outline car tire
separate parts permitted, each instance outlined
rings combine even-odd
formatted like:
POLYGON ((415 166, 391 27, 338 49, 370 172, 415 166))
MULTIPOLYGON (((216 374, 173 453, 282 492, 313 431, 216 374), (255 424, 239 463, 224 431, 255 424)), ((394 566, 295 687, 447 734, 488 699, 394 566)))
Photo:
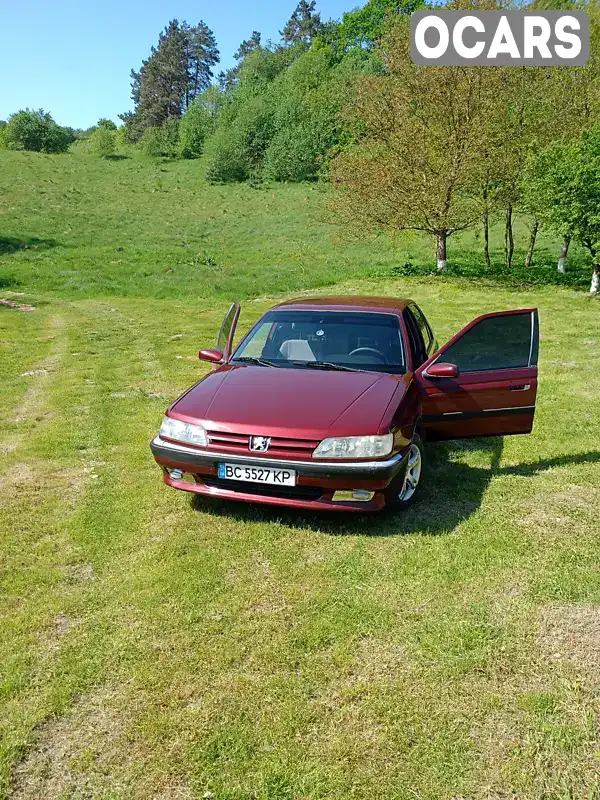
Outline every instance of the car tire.
POLYGON ((418 497, 422 482, 425 463, 425 455, 423 442, 420 436, 415 433, 409 449, 409 455, 406 469, 394 479, 386 491, 386 508, 396 511, 404 510, 412 506, 418 497))

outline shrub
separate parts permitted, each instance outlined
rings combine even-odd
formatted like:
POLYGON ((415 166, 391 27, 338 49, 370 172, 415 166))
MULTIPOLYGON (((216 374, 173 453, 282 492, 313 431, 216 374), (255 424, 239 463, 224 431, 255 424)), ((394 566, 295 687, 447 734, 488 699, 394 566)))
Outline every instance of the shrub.
POLYGON ((273 111, 268 98, 261 96, 249 97, 241 106, 232 124, 233 130, 239 139, 241 143, 249 169, 253 171, 261 171, 266 151, 275 132, 273 117, 273 111))
POLYGON ((338 140, 335 119, 324 109, 319 109, 313 113, 305 115, 304 119, 294 122, 291 114, 288 124, 280 126, 267 151, 265 163, 265 177, 270 180, 289 182, 313 180, 319 176, 328 153, 338 140))
POLYGON ((186 113, 181 120, 179 129, 180 153, 182 157, 191 159, 200 157, 203 152, 205 139, 212 129, 213 123, 209 112, 199 99, 195 99, 190 105, 186 113))
POLYGON ((114 155, 116 147, 116 133, 113 129, 100 125, 91 135, 89 140, 92 152, 99 157, 107 158, 114 155))
POLYGON ((160 129, 162 138, 163 154, 166 157, 178 157, 180 148, 180 136, 179 132, 180 126, 180 120, 174 117, 169 117, 163 124, 160 129))
POLYGON ((206 179, 210 182, 233 182, 246 180, 249 176, 250 169, 239 133, 231 128, 221 127, 206 141, 206 179))
POLYGON ((144 132, 140 141, 140 147, 145 154, 157 158, 163 156, 163 143, 160 128, 156 127, 148 127, 144 132))
POLYGON ((122 125, 123 126, 118 127, 115 133, 115 137, 116 145, 117 149, 121 150, 131 144, 129 137, 129 132, 126 126, 122 125))
POLYGON ((285 182, 298 182, 313 179, 318 175, 318 154, 315 144, 313 133, 308 125, 304 123, 279 130, 272 142, 267 152, 264 173, 266 179, 285 182))
POLYGON ((65 152, 73 140, 71 133, 66 129, 56 124, 50 115, 42 110, 33 111, 26 109, 13 114, 9 119, 6 127, 5 138, 6 144, 12 148, 38 152, 55 153, 65 152))
POLYGON ((157 158, 163 157, 172 158, 177 156, 179 152, 179 120, 171 116, 165 121, 161 127, 150 127, 145 130, 140 142, 141 149, 148 155, 157 158))

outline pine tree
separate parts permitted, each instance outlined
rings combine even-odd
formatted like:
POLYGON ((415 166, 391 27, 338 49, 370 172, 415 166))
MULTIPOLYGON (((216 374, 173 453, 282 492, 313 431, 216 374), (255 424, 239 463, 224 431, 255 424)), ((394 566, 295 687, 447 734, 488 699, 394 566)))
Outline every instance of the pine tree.
POLYGON ((152 47, 150 57, 144 61, 139 71, 132 70, 132 97, 135 107, 133 115, 125 114, 120 116, 129 128, 131 138, 138 139, 146 128, 162 126, 168 118, 179 119, 197 95, 208 86, 212 77, 212 67, 219 61, 219 53, 214 35, 202 21, 195 26, 173 19, 160 35, 157 47, 152 47))
POLYGON ((315 10, 316 4, 316 0, 300 0, 297 7, 284 28, 280 33, 285 43, 290 44, 305 43, 310 44, 315 37, 319 34, 324 27, 320 17, 320 13, 315 10))
POLYGON ((200 21, 196 26, 192 27, 183 22, 182 27, 186 40, 186 69, 188 76, 188 88, 185 100, 185 108, 187 109, 194 99, 209 86, 213 76, 212 67, 218 63, 220 56, 216 40, 213 33, 204 22, 200 21))
POLYGON ((234 54, 234 58, 239 61, 243 60, 248 55, 255 50, 261 47, 261 33, 257 31, 253 31, 252 35, 248 40, 244 40, 239 47, 237 52, 234 54))
POLYGON ((262 47, 261 40, 261 33, 257 31, 253 31, 252 36, 248 39, 243 41, 240 45, 234 56, 238 63, 233 67, 226 71, 219 74, 218 78, 221 88, 226 91, 230 89, 238 80, 245 58, 252 53, 262 47))

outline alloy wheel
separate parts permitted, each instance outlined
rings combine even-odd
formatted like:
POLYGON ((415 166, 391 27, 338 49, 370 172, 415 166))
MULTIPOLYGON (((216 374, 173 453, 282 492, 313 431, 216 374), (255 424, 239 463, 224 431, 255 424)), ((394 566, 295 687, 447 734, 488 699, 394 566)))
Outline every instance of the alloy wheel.
POLYGON ((398 497, 401 502, 407 502, 412 498, 416 491, 420 480, 422 469, 422 456, 419 447, 413 443, 410 448, 409 455, 408 465, 402 489, 398 497))

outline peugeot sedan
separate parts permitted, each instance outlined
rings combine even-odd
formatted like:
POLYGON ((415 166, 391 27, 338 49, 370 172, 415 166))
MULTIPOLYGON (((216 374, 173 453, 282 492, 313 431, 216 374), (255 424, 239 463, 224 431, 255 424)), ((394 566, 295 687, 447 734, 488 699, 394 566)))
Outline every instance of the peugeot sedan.
POLYGON ((215 350, 201 350, 200 358, 216 366, 170 407, 150 448, 168 486, 188 492, 239 501, 320 510, 367 511, 408 508, 418 496, 424 472, 424 441, 527 434, 533 430, 538 378, 539 325, 537 309, 503 311, 478 317, 440 348, 423 311, 412 300, 376 297, 316 297, 285 302, 270 309, 234 349, 233 343, 240 312, 240 304, 233 304, 224 321, 215 350))

